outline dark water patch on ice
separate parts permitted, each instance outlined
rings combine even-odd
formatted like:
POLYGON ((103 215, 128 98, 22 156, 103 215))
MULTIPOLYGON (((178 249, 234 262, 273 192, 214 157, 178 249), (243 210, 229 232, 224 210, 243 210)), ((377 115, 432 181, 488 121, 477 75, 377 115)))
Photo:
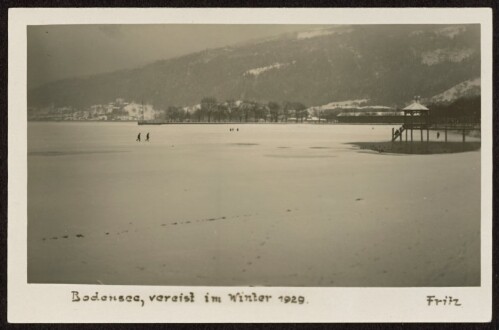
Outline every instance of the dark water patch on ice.
POLYGON ((106 154, 117 153, 130 152, 127 150, 103 150, 99 151, 36 151, 28 152, 28 156, 46 156, 44 157, 53 156, 68 156, 75 155, 96 154, 106 154))
POLYGON ((276 148, 283 149, 287 149, 291 147, 284 146, 280 146, 276 148))
POLYGON ((230 145, 243 146, 255 146, 260 144, 254 143, 229 143, 230 145))
POLYGON ((311 147, 308 148, 312 149, 331 149, 330 147, 318 146, 315 146, 311 147))
POLYGON ((264 155, 265 157, 282 158, 304 158, 302 159, 309 158, 331 158, 338 157, 335 155, 296 155, 290 154, 284 155, 270 154, 268 155, 264 155))
POLYGON ((347 143, 357 147, 358 152, 373 151, 378 154, 437 154, 456 153, 474 151, 481 149, 481 142, 436 142, 432 141, 428 142, 425 141, 421 142, 389 142, 359 142, 347 143))
MULTIPOLYGON (((197 219, 190 220, 184 221, 178 221, 170 223, 172 225, 188 225, 198 223, 207 222, 211 222, 229 219, 233 219, 241 217, 249 217, 253 215, 251 214, 246 214, 244 215, 238 215, 229 217, 225 216, 211 218, 197 219)), ((159 226, 165 227, 169 225, 163 223, 159 226)))

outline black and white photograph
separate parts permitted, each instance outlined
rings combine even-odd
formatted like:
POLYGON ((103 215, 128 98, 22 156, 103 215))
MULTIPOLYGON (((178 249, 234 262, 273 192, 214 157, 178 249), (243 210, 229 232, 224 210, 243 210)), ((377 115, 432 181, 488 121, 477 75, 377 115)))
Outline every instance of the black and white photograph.
MULTIPOLYGON (((287 24, 190 23, 26 24, 26 84, 25 88, 26 148, 26 284, 31 285, 92 285, 111 289, 115 286, 262 288, 480 288, 484 283, 482 250, 483 186, 483 157, 492 153, 482 148, 484 117, 491 118, 492 107, 482 99, 482 29, 479 23, 406 23, 366 24, 354 20, 350 23, 294 24, 291 19, 287 24)), ((439 304, 439 295, 423 297, 423 305, 439 304)), ((442 295, 440 303, 452 304, 453 297, 442 295)), ((242 294, 241 301, 258 298, 242 294)))

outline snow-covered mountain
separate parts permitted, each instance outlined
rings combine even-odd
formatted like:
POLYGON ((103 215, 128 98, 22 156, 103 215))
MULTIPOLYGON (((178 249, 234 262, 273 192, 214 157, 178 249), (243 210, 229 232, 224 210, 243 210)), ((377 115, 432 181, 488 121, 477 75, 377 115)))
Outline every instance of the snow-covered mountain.
POLYGON ((102 104, 118 98, 153 104, 157 108, 165 108, 171 105, 180 106, 190 106, 198 104, 203 97, 214 97, 221 101, 231 99, 235 100, 274 101, 278 102, 293 101, 304 103, 307 107, 326 105, 347 100, 369 100, 365 105, 400 106, 411 100, 416 95, 435 101, 442 101, 479 91, 480 81, 480 29, 478 25, 353 25, 288 34, 278 37, 242 45, 209 50, 158 62, 138 68, 82 78, 68 79, 48 84, 28 91, 28 104, 32 107, 41 107, 51 104, 58 106, 86 107, 95 104, 102 104))
POLYGON ((481 83, 479 78, 475 78, 460 83, 450 88, 439 94, 432 97, 428 100, 428 103, 450 103, 460 98, 473 96, 480 95, 481 89, 481 83))

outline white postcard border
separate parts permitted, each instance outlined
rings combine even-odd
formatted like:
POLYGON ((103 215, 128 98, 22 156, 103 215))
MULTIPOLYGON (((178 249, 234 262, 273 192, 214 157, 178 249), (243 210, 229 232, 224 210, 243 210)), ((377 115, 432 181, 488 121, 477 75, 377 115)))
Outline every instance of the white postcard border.
POLYGON ((156 9, 81 9, 33 9, 20 8, 9 10, 8 75, 8 242, 8 321, 33 323, 46 322, 263 322, 489 322, 492 316, 492 78, 492 10, 487 8, 327 9, 156 9), (27 44, 26 25, 71 24, 151 24, 155 23, 235 24, 481 24, 481 64, 482 116, 481 180, 482 185, 481 232, 481 287, 435 288, 350 288, 202 287, 58 285, 27 284, 27 44), (71 291, 89 294, 124 294, 141 295, 145 300, 151 294, 170 294, 195 292, 196 304, 147 304, 141 307, 133 303, 71 303, 71 291), (206 293, 226 297, 228 292, 242 292, 272 295, 276 299, 280 294, 305 296, 308 303, 302 305, 282 304, 275 300, 267 304, 234 303, 208 304, 202 302, 206 293), (460 308, 441 308, 427 307, 426 295, 456 296, 463 302, 460 308))

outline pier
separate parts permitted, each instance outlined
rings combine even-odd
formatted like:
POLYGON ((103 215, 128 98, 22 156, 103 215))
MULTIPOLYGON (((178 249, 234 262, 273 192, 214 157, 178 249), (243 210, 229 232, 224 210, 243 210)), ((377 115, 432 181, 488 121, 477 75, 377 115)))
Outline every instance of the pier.
POLYGON ((462 142, 466 142, 466 133, 472 131, 481 131, 480 124, 465 124, 461 123, 457 124, 417 124, 407 123, 402 125, 399 129, 392 128, 392 134, 391 141, 394 142, 398 140, 401 142, 403 141, 408 142, 414 142, 414 131, 420 131, 420 140, 421 142, 425 141, 423 132, 426 131, 426 142, 430 142, 430 137, 429 130, 438 131, 442 131, 444 136, 444 141, 448 143, 448 131, 454 131, 461 132, 462 136, 462 142))
POLYGON ((420 131, 420 141, 424 143, 424 131, 426 131, 426 142, 430 142, 430 130, 443 131, 444 135, 444 141, 448 143, 448 131, 458 131, 462 133, 462 143, 466 142, 466 132, 475 131, 480 131, 480 123, 431 123, 430 116, 430 110, 420 103, 420 97, 415 97, 415 101, 410 105, 404 108, 404 124, 398 129, 392 128, 392 132, 391 141, 394 142, 398 140, 401 142, 404 141, 404 134, 405 136, 405 142, 409 142, 409 137, 411 143, 414 142, 414 131, 420 131))

